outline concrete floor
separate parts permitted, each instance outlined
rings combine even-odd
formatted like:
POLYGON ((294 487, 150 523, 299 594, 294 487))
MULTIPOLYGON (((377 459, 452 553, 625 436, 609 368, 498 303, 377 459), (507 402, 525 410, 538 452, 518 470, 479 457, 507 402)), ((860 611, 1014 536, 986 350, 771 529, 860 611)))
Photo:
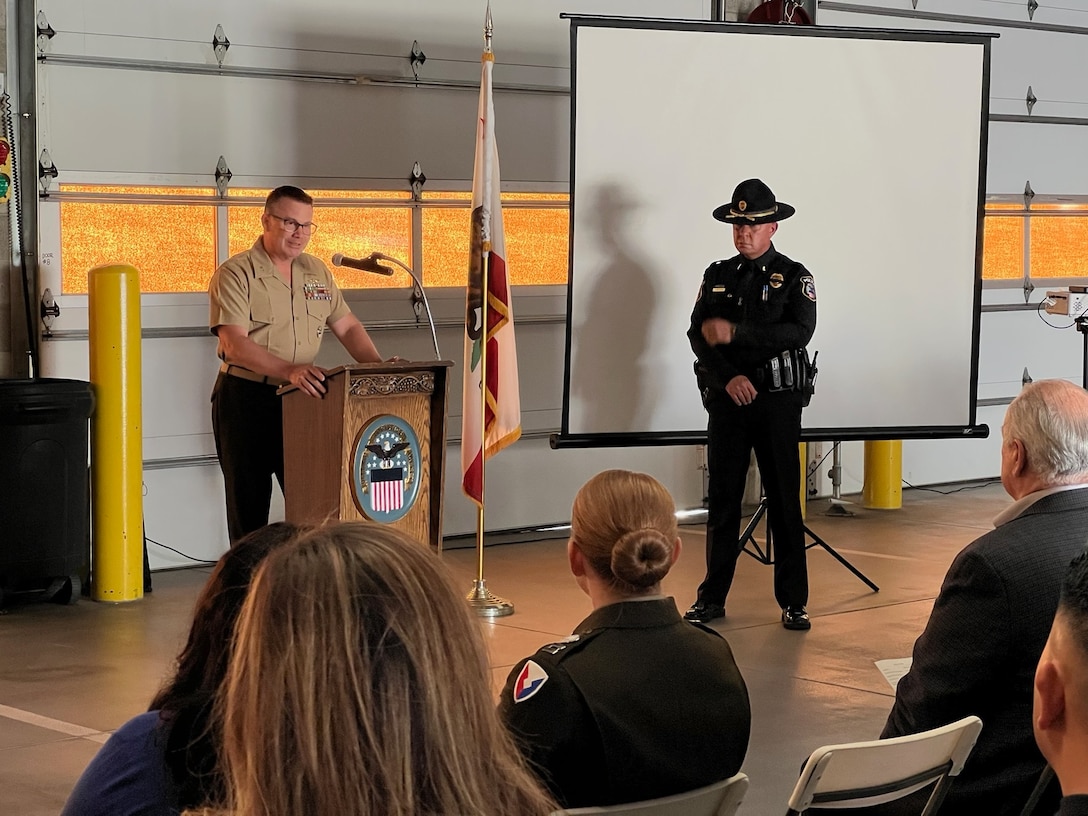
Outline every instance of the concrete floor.
MULTIPOLYGON (((905 491, 902 510, 878 511, 852 506, 854 517, 825 517, 826 501, 811 504, 807 522, 812 530, 881 587, 875 594, 819 546, 809 549, 812 630, 806 633, 783 631, 771 588, 772 568, 742 556, 728 606, 728 620, 715 622, 731 644, 750 691, 753 709, 753 733, 744 769, 752 783, 741 813, 783 814, 800 765, 813 747, 876 737, 892 702, 893 691, 874 661, 907 656, 924 624, 945 571, 958 549, 991 527, 991 520, 1009 501, 998 484, 953 492, 905 491)), ((0 812, 28 816, 57 814, 78 776, 112 730, 145 709, 181 645, 195 597, 211 570, 201 568, 155 574, 154 592, 141 601, 125 605, 96 604, 85 599, 70 607, 42 603, 14 606, 0 616, 0 812)), ((496 693, 513 663, 542 645, 568 633, 590 610, 567 570, 564 540, 487 547, 485 573, 489 590, 515 603, 516 614, 481 624, 490 648, 496 693)), ((683 527, 684 554, 664 584, 682 611, 690 604, 703 572, 703 527, 683 527)), ((477 569, 474 550, 448 550, 443 556, 468 591, 477 569)))

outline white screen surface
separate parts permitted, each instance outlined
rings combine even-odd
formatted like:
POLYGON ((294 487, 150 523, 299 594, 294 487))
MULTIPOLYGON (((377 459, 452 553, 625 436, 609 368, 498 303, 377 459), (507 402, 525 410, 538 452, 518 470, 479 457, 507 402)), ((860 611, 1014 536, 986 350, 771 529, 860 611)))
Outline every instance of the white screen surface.
POLYGON ((572 252, 564 434, 702 434, 707 423, 691 370, 694 357, 685 335, 704 268, 735 253, 731 227, 710 217, 741 180, 758 176, 798 213, 780 224, 774 246, 815 275, 819 322, 809 352, 819 351, 816 394, 802 417, 805 430, 832 438, 876 437, 893 428, 900 437, 973 426, 979 286, 976 257, 988 40, 937 41, 918 33, 806 29, 810 34, 740 26, 613 21, 573 21, 572 252))

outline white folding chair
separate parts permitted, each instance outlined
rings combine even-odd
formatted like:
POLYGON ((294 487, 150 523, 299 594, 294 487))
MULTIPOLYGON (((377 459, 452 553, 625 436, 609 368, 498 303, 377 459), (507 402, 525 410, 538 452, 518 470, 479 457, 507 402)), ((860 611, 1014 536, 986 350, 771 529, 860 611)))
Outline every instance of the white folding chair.
POLYGON ((731 816, 736 813, 747 791, 749 783, 748 778, 744 773, 737 773, 733 777, 692 791, 651 800, 608 806, 575 808, 556 812, 553 816, 589 816, 593 814, 611 814, 615 816, 731 816))
POLYGON ((936 813, 955 777, 959 774, 974 745, 982 726, 981 720, 974 715, 951 724, 918 734, 894 738, 820 747, 809 756, 789 800, 787 816, 797 816, 809 808, 863 808, 895 800, 918 790, 936 780, 937 784, 921 813, 925 816, 936 813))

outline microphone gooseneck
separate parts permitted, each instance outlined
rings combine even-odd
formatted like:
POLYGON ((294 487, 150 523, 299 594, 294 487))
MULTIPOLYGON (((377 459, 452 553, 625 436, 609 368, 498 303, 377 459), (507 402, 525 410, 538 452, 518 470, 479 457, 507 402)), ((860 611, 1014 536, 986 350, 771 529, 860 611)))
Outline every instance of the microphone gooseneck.
POLYGON ((423 287, 421 280, 411 268, 396 258, 380 252, 372 252, 368 257, 361 259, 348 258, 341 253, 336 253, 331 257, 331 261, 334 266, 351 268, 386 276, 392 276, 395 270, 378 262, 382 260, 395 264, 405 270, 413 280, 418 298, 416 315, 418 320, 418 305, 421 303, 426 313, 435 353, 435 359, 441 359, 436 330, 432 312, 423 287))

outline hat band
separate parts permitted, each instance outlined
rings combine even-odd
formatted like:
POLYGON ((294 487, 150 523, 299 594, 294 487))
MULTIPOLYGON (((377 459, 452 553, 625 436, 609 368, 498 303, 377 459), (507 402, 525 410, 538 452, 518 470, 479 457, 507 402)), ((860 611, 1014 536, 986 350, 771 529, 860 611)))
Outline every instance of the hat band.
POLYGON ((741 212, 736 210, 731 207, 729 212, 731 217, 743 218, 751 220, 776 214, 778 210, 778 206, 776 205, 770 209, 754 212, 749 211, 741 212))

